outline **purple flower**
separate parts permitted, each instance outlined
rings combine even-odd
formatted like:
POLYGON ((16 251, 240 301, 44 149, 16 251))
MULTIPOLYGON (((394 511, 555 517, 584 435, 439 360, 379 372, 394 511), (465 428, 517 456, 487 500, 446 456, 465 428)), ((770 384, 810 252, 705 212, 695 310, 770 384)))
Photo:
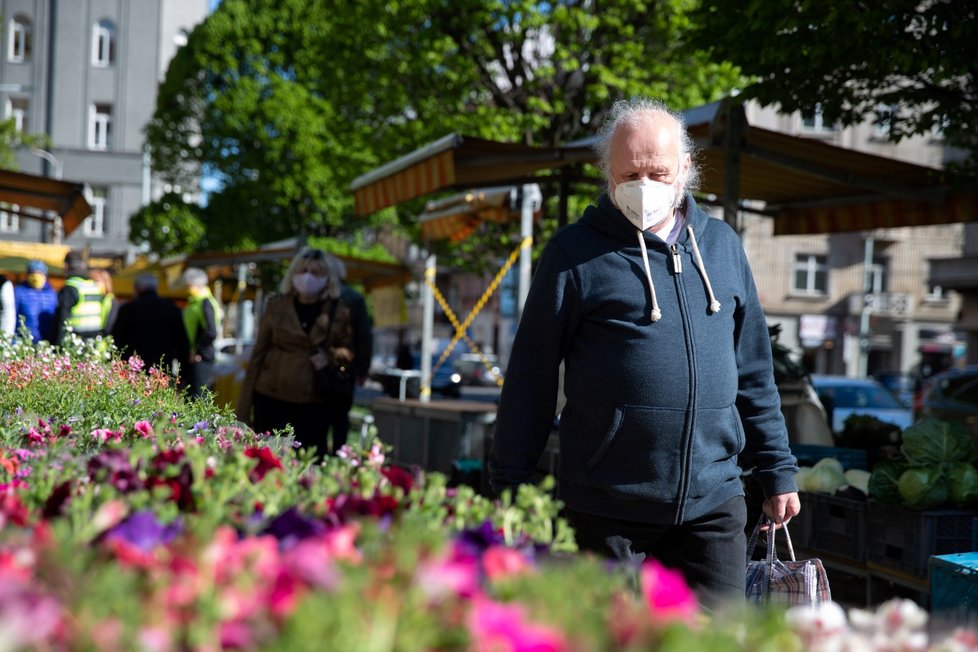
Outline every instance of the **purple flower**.
POLYGON ((124 542, 144 552, 149 552, 157 546, 166 544, 173 540, 183 528, 178 521, 164 526, 151 511, 138 511, 105 533, 105 541, 111 541, 116 540, 124 542))
POLYGON ((263 533, 273 535, 285 548, 291 547, 296 541, 323 534, 326 530, 326 526, 322 521, 308 518, 300 514, 294 506, 290 508, 270 521, 263 533))
POLYGON ((193 430, 195 432, 203 430, 209 430, 209 422, 206 420, 199 422, 194 425, 193 430))
POLYGON ((496 530, 491 521, 485 520, 478 528, 468 529, 461 532, 458 537, 458 543, 471 553, 480 554, 489 548, 495 545, 505 545, 505 539, 502 532, 496 530))

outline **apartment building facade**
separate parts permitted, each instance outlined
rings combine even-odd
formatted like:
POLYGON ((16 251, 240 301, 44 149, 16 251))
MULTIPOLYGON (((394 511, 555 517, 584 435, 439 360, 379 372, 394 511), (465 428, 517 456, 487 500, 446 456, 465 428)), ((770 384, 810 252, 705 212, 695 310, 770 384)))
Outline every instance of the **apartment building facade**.
MULTIPOLYGON (((769 324, 781 324, 781 342, 802 354, 806 365, 815 372, 856 376, 884 371, 915 372, 918 366, 942 366, 963 353, 965 337, 954 330, 961 306, 961 297, 931 282, 930 260, 960 257, 964 248, 965 224, 959 224, 800 236, 774 236, 772 220, 745 212, 742 216, 743 238, 769 324)), ((818 113, 786 115, 748 103, 748 123, 794 135, 820 139, 827 143, 937 168, 962 155, 946 147, 939 135, 918 136, 895 144, 886 140, 885 124, 878 126, 869 122, 845 128, 823 123, 818 113)))
MULTIPOLYGON (((131 256, 134 250, 128 238, 130 216, 159 192, 151 183, 151 172, 144 151, 144 129, 155 108, 157 86, 177 48, 184 44, 190 31, 208 15, 209 0, 0 0, 0 107, 3 117, 13 117, 21 132, 47 134, 51 146, 44 150, 20 150, 18 158, 21 171, 83 183, 93 212, 78 229, 62 241, 76 250, 87 246, 93 256, 115 258, 131 256)), ((40 221, 24 219, 0 209, 0 239, 45 242, 58 241, 60 234, 40 221)))

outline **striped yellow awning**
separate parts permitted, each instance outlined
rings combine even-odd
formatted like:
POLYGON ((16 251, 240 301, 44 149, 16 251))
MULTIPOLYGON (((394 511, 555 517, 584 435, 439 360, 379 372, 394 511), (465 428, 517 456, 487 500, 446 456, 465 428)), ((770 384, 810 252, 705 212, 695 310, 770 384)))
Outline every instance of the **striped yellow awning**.
POLYGON ((457 242, 466 238, 484 222, 507 223, 521 220, 520 210, 515 204, 516 188, 511 186, 473 190, 428 203, 425 211, 419 217, 422 240, 438 240, 445 239, 457 242))
MULTIPOLYGON (((542 170, 551 170, 577 162, 560 148, 535 147, 516 143, 506 143, 454 134, 450 134, 355 179, 350 187, 354 194, 356 215, 366 215, 399 203, 440 191, 498 184, 525 183, 529 177, 542 170)), ((585 158, 594 158, 588 152, 585 158)))
POLYGON ((795 235, 869 230, 883 228, 909 227, 978 221, 978 193, 959 193, 950 195, 943 199, 931 201, 896 200, 861 203, 849 203, 796 210, 786 210, 775 216, 774 235, 795 235))

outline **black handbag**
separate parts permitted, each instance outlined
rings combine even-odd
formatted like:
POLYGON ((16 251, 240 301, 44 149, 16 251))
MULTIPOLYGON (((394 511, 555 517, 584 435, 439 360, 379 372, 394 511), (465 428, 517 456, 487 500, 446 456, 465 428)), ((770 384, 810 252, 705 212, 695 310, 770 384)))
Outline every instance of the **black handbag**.
MULTIPOLYGON (((350 365, 339 364, 332 361, 323 367, 314 371, 314 387, 317 394, 326 398, 350 399, 353 395, 355 382, 354 371, 350 365)), ((336 309, 338 301, 334 300, 330 308, 329 317, 329 330, 332 331, 336 309)))

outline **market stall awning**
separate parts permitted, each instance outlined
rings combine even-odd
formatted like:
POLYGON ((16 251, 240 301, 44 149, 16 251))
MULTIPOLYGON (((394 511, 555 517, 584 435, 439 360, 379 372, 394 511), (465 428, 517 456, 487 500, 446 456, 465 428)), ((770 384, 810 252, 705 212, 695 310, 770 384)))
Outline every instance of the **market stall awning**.
POLYGON ((85 198, 83 184, 9 170, 0 170, 0 202, 5 203, 4 210, 11 212, 17 212, 20 216, 45 221, 50 221, 45 212, 54 212, 61 218, 64 236, 70 235, 91 212, 91 208, 85 198))
POLYGON ((27 263, 31 260, 40 260, 48 266, 49 275, 57 276, 63 268, 65 258, 71 247, 64 245, 3 240, 0 244, 0 272, 26 273, 27 263))
POLYGON ((507 223, 520 221, 520 208, 517 204, 517 188, 513 186, 503 186, 471 190, 427 203, 424 212, 419 215, 419 223, 422 239, 427 240, 447 239, 456 242, 465 239, 484 222, 507 223))
MULTIPOLYGON (((204 252, 188 255, 183 260, 183 267, 204 267, 229 266, 268 261, 288 261, 296 254, 301 246, 296 238, 290 240, 260 247, 256 249, 236 252, 204 252)), ((412 277, 410 269, 403 264, 373 260, 352 256, 333 254, 345 263, 347 274, 347 280, 353 283, 361 284, 367 289, 389 285, 403 284, 410 281, 412 277)))
POLYGON ((521 181, 541 170, 558 168, 575 163, 560 149, 499 142, 455 134, 450 134, 417 150, 390 162, 355 179, 351 185, 355 200, 355 212, 359 215, 366 215, 411 199, 447 189, 460 189, 521 181))
MULTIPOLYGON (((775 234, 822 233, 902 226, 917 226, 978 220, 978 188, 954 188, 943 180, 939 169, 841 147, 748 124, 743 105, 734 98, 686 110, 683 115, 698 150, 698 162, 702 171, 701 193, 719 205, 731 201, 745 209, 771 216, 775 222, 775 234)), ((425 194, 500 183, 522 183, 540 181, 540 173, 574 164, 597 161, 594 136, 551 149, 486 141, 452 134, 359 177, 350 185, 355 195, 357 213, 363 215, 425 194)))

